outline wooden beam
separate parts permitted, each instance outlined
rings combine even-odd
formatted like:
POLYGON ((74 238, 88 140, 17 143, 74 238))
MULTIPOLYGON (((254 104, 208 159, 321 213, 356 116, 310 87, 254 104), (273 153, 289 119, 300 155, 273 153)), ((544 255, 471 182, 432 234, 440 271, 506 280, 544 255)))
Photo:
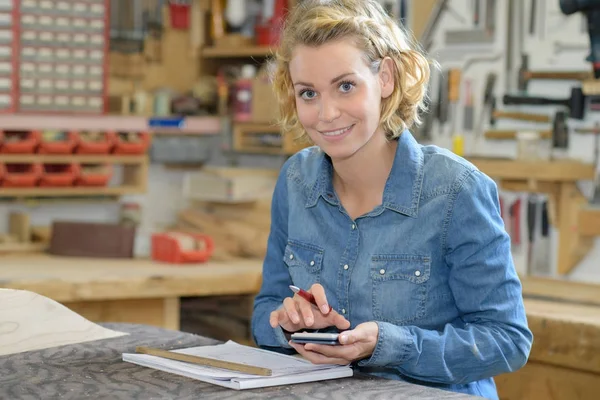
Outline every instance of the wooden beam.
POLYGON ((561 183, 560 196, 558 206, 558 213, 560 216, 559 225, 558 274, 568 274, 587 254, 591 249, 593 245, 593 237, 583 237, 578 234, 579 213, 583 205, 589 201, 581 194, 575 183, 567 182, 561 183))
POLYGON ((584 207, 579 211, 578 222, 578 230, 580 235, 587 236, 600 236, 600 208, 584 207))
POLYGON ((594 305, 600 306, 600 284, 586 283, 559 278, 548 278, 529 276, 521 276, 522 290, 524 298, 553 300, 565 303, 570 303, 594 305))
POLYGON ((493 178, 501 179, 551 181, 555 181, 574 182, 580 180, 590 180, 594 178, 594 172, 595 168, 593 164, 588 164, 572 161, 531 161, 509 160, 486 158, 470 158, 469 161, 471 162, 483 172, 493 178))

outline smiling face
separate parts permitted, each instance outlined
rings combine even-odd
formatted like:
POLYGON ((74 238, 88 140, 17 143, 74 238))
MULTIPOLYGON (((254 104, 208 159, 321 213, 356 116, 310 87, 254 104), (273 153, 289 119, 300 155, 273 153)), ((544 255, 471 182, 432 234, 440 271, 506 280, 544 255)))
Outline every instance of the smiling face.
POLYGON ((351 40, 343 40, 327 43, 317 47, 299 46, 294 49, 289 66, 290 75, 294 88, 296 107, 298 119, 313 142, 333 159, 346 159, 360 150, 374 138, 385 140, 384 132, 380 127, 380 110, 381 100, 391 94, 393 89, 393 79, 390 69, 390 59, 383 61, 377 73, 366 61, 360 49, 355 46, 351 40))

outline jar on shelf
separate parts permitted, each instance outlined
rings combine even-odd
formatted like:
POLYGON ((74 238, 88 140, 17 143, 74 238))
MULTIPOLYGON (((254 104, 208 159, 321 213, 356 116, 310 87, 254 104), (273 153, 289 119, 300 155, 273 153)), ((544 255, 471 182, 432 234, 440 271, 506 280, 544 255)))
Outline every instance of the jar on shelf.
POLYGON ((235 83, 233 101, 233 117, 235 121, 241 122, 250 121, 252 118, 252 88, 253 80, 256 75, 256 66, 249 64, 247 64, 242 67, 240 76, 235 83))

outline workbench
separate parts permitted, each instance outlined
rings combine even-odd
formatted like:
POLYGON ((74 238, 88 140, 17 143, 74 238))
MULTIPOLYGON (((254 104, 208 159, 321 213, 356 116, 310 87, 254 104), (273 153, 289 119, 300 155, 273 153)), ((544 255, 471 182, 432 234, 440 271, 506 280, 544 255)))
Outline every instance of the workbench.
POLYGON ((42 254, 38 255, 5 256, 0 259, 0 288, 27 290, 45 296, 63 304, 93 322, 122 322, 144 324, 178 330, 180 325, 180 298, 188 296, 254 295, 258 292, 261 282, 262 262, 254 260, 239 260, 228 262, 211 262, 189 265, 163 264, 144 259, 108 259, 59 257, 42 254))
POLYGON ((18 353, 13 355, 0 357, 0 399, 39 398, 79 399, 83 398, 136 399, 158 398, 163 399, 255 399, 276 398, 299 399, 363 399, 378 398, 393 399, 438 400, 447 399, 462 400, 475 399, 476 397, 394 380, 388 380, 362 375, 347 378, 301 384, 237 391, 125 362, 121 358, 123 352, 135 352, 135 346, 152 346, 170 350, 187 347, 216 344, 215 340, 200 336, 148 326, 124 324, 102 324, 106 328, 131 334, 114 338, 18 353))

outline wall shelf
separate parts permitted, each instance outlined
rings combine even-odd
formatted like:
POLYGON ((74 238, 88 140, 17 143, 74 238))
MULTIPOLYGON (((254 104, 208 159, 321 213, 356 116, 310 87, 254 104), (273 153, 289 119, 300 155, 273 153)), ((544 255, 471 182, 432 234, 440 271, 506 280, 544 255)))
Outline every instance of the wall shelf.
POLYGON ((241 47, 207 47, 202 50, 201 55, 205 58, 236 58, 259 57, 266 57, 274 55, 275 49, 271 47, 263 46, 245 46, 241 47))
POLYGON ((102 164, 119 165, 123 168, 117 172, 122 172, 118 185, 102 186, 81 186, 47 187, 38 186, 28 187, 0 187, 0 198, 74 197, 116 197, 134 194, 142 194, 146 192, 147 188, 149 159, 147 155, 133 155, 129 156, 119 155, 80 155, 76 154, 70 155, 19 154, 0 154, 0 163, 26 163, 59 164, 77 163, 84 164, 102 164))
POLYGON ((221 117, 214 116, 184 117, 180 126, 176 128, 164 127, 149 127, 149 117, 139 116, 118 116, 114 115, 96 116, 54 115, 37 115, 9 114, 0 116, 0 127, 4 130, 63 130, 106 131, 136 131, 159 132, 163 134, 219 134, 221 130, 221 117))
POLYGON ((559 181, 563 182, 567 181, 590 180, 594 178, 594 165, 572 161, 527 161, 503 159, 485 158, 469 158, 470 161, 483 172, 492 177, 502 179, 516 179, 546 181, 559 181))

